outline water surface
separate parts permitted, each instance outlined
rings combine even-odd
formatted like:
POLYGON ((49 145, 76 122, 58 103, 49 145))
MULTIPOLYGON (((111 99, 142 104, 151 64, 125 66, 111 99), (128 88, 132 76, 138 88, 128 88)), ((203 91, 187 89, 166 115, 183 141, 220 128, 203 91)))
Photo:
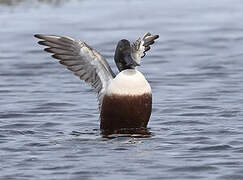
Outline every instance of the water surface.
POLYGON ((64 1, 0 1, 0 148, 0 179, 64 179, 179 179, 221 179, 243 179, 243 124, 242 120, 243 88, 243 52, 243 6, 240 0, 231 1, 227 0, 203 1, 196 0, 146 1, 114 1, 110 0, 102 1, 81 1, 76 0, 64 1), (99 126, 99 116, 96 96, 89 86, 79 80, 42 50, 32 34, 41 33, 68 35, 74 38, 84 40, 90 45, 103 54, 115 71, 113 56, 116 44, 120 39, 125 38, 133 41, 148 31, 159 34, 160 38, 143 60, 139 70, 144 73, 153 88, 153 111, 149 125, 153 137, 118 137, 104 138, 100 135, 99 126))

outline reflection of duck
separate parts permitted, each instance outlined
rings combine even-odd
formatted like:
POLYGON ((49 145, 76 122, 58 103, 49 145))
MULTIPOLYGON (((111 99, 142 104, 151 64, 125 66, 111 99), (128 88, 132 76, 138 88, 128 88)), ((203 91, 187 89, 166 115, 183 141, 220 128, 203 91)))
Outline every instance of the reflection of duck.
POLYGON ((130 45, 130 43, 127 39, 120 40, 116 48, 114 59, 120 72, 118 75, 115 75, 106 61, 104 57, 90 47, 85 42, 77 41, 66 36, 44 35, 37 34, 35 37, 44 40, 37 43, 46 46, 50 46, 44 50, 53 54, 52 57, 58 59, 60 63, 64 65, 76 75, 93 86, 98 95, 101 122, 100 127, 103 131, 112 133, 119 132, 119 129, 140 128, 146 128, 148 122, 151 114, 152 104, 152 96, 151 87, 143 75, 135 67, 140 65, 140 61, 145 55, 145 53, 159 36, 146 33, 143 37, 138 39, 134 44, 130 45))

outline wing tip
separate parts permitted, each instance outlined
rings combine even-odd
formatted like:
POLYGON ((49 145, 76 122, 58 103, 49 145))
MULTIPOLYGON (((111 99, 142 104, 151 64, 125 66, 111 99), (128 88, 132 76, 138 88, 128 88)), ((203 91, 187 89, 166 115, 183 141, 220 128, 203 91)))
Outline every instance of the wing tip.
POLYGON ((56 53, 54 52, 53 52, 51 48, 46 48, 43 50, 49 53, 56 53))
POLYGON ((34 37, 39 39, 43 39, 43 35, 41 34, 34 34, 34 37))
MULTIPOLYGON (((66 65, 64 61, 61 61, 59 58, 60 61, 58 62, 62 65, 66 65)), ((68 67, 67 66, 67 68, 68 68, 68 67)))
POLYGON ((49 46, 46 44, 46 41, 38 41, 38 44, 45 46, 49 46))
POLYGON ((56 54, 54 54, 53 53, 52 58, 60 60, 60 57, 56 54))
POLYGON ((146 32, 143 36, 142 39, 143 39, 148 36, 151 36, 151 33, 150 32, 146 32))
POLYGON ((154 35, 154 40, 159 38, 159 37, 158 33, 157 35, 154 35))

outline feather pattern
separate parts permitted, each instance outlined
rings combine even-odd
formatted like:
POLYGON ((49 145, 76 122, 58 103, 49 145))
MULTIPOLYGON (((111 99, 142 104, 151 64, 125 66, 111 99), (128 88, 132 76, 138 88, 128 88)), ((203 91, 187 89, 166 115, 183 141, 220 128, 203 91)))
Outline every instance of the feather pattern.
POLYGON ((43 49, 49 53, 53 53, 52 57, 59 60, 60 64, 64 65, 76 75, 80 77, 80 79, 91 84, 94 88, 98 95, 99 107, 100 107, 106 89, 109 83, 115 76, 109 65, 103 56, 101 56, 98 52, 94 50, 90 47, 84 42, 78 41, 66 36, 46 35, 36 34, 35 37, 43 40, 38 42, 41 45, 48 46, 48 48, 43 49))
POLYGON ((152 35, 152 34, 148 32, 146 33, 145 33, 143 37, 139 38, 134 44, 133 42, 132 49, 132 56, 135 61, 139 64, 140 64, 140 62, 141 58, 142 58, 146 55, 146 51, 150 50, 150 45, 154 44, 154 41, 159 38, 159 35, 152 35))

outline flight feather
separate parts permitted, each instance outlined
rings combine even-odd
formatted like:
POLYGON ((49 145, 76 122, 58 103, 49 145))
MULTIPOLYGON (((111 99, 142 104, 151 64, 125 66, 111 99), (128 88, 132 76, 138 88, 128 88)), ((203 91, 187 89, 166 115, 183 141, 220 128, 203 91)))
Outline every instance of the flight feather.
POLYGON ((41 45, 48 46, 44 50, 50 53, 53 53, 52 57, 59 60, 60 64, 64 65, 77 76, 82 80, 91 84, 94 88, 98 95, 99 105, 101 105, 104 94, 109 82, 116 76, 111 69, 105 58, 96 51, 89 46, 84 42, 72 39, 72 38, 65 36, 48 35, 36 34, 35 37, 41 39, 38 43, 41 45))

